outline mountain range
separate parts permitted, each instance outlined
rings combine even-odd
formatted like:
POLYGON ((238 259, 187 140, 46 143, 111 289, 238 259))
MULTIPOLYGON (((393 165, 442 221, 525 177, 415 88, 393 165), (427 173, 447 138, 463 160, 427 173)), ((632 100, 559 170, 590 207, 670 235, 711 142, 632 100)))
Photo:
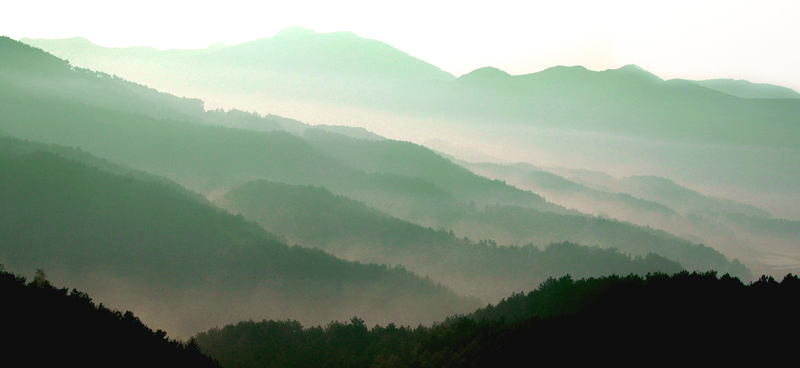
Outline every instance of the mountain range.
MULTIPOLYGON (((361 127, 314 125, 275 115, 220 109, 207 110, 207 95, 235 99, 244 94, 300 104, 337 103, 359 111, 378 111, 412 121, 410 125, 442 118, 431 131, 453 128, 454 136, 475 128, 485 147, 492 139, 523 140, 531 131, 565 130, 577 136, 667 140, 677 145, 696 145, 688 159, 712 149, 750 150, 754 158, 736 167, 740 176, 756 181, 750 174, 794 167, 796 102, 791 98, 745 100, 689 81, 665 81, 634 66, 603 72, 561 67, 527 76, 512 76, 490 67, 457 78, 388 46, 347 33, 323 34, 292 28, 270 39, 236 46, 216 46, 205 50, 103 49, 78 39, 66 48, 91 50, 85 60, 135 62, 151 58, 143 69, 161 76, 163 93, 133 75, 87 69, 75 59, 65 60, 8 38, 0 38, 0 148, 3 212, 0 264, 25 270, 46 267, 57 281, 77 285, 110 304, 116 304, 183 336, 232 320, 296 318, 315 325, 358 315, 376 322, 427 323, 527 289, 552 276, 716 270, 750 281, 753 273, 779 273, 796 266, 797 221, 774 218, 768 210, 704 194, 657 175, 633 175, 620 179, 600 172, 535 167, 528 164, 473 164, 450 158, 420 144, 389 139, 361 127), (706 103, 724 112, 708 122, 710 132, 728 123, 732 131, 718 135, 688 132, 687 128, 711 115, 699 106, 706 103), (669 127, 664 116, 639 126, 636 119, 684 107, 693 98, 698 107, 671 115, 681 122, 669 127), (771 122, 752 135, 733 131, 758 118, 771 122), (759 160, 777 157, 782 160, 766 167, 759 160), (202 69, 217 62, 216 75, 202 69), (172 70, 188 63, 199 69, 172 70), (177 97, 166 91, 204 99, 177 97), (616 209, 598 211, 600 203, 616 209)), ((775 191, 792 194, 794 171, 766 179, 775 191)))
POLYGON ((3 137, 0 155, 0 180, 3 190, 0 194, 0 262, 10 269, 26 273, 39 268, 46 269, 53 282, 79 286, 106 304, 119 309, 133 310, 148 323, 183 337, 214 326, 246 319, 275 318, 294 318, 317 324, 348 318, 355 312, 374 322, 429 323, 459 311, 467 311, 479 305, 477 299, 460 296, 428 279, 423 279, 401 268, 344 261, 322 252, 288 245, 256 224, 218 209, 199 196, 161 178, 128 170, 124 173, 108 172, 104 167, 115 167, 96 158, 81 162, 75 157, 89 157, 86 153, 3 137))
POLYGON ((412 141, 471 161, 530 162, 543 166, 587 168, 619 176, 654 175, 668 178, 710 194, 756 205, 782 218, 800 220, 800 197, 797 190, 800 150, 800 99, 798 93, 783 87, 728 80, 691 81, 678 79, 664 80, 634 65, 597 72, 578 66, 558 66, 527 75, 510 75, 491 66, 456 77, 378 41, 365 39, 348 32, 320 33, 293 27, 268 38, 237 45, 196 50, 117 49, 97 46, 84 39, 48 40, 23 40, 81 67, 108 73, 180 96, 202 98, 208 108, 234 108, 292 117, 308 123, 358 126, 390 138, 412 141))

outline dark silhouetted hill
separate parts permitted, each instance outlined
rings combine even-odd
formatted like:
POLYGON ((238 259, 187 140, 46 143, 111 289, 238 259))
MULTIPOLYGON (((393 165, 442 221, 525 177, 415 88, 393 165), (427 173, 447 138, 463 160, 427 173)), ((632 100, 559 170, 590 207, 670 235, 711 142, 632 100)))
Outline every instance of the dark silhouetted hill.
POLYGON ((190 366, 195 367, 219 367, 218 363, 202 353, 194 338, 185 343, 168 337, 164 330, 153 331, 130 311, 123 313, 93 302, 89 295, 76 289, 58 288, 51 284, 42 270, 38 270, 34 279, 29 282, 23 277, 7 272, 0 264, 0 291, 4 299, 0 306, 0 318, 6 338, 3 344, 4 358, 8 362, 15 362, 33 366, 47 366, 62 365, 65 360, 80 358, 81 367, 106 367, 110 365, 122 367, 139 367, 143 366, 162 367, 190 366))
POLYGON ((511 366, 539 361, 544 362, 564 361, 592 364, 636 364, 656 358, 662 363, 675 364, 686 361, 732 364, 744 360, 776 364, 793 356, 793 340, 780 338, 785 328, 796 328, 800 321, 792 307, 798 300, 799 278, 789 273, 781 282, 765 277, 750 285, 725 275, 718 278, 716 274, 682 272, 674 275, 656 274, 645 276, 613 276, 575 280, 569 276, 548 280, 528 294, 516 294, 495 306, 489 306, 467 316, 455 316, 432 326, 399 326, 394 324, 370 327, 354 316, 349 323, 332 323, 325 326, 305 327, 295 321, 247 321, 197 334, 198 345, 227 367, 394 367, 398 366, 433 367, 486 367, 511 366), (718 346, 742 346, 736 354, 727 354, 719 350, 718 346))

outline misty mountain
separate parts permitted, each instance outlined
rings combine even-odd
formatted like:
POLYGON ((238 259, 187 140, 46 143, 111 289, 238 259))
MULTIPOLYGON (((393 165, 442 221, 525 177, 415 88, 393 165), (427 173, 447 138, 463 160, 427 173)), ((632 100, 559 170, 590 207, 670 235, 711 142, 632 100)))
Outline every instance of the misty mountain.
MULTIPOLYGON (((547 202, 537 194, 517 189, 503 182, 477 176, 429 150, 414 144, 389 140, 377 142, 348 138, 311 129, 303 135, 319 149, 349 166, 360 168, 368 172, 385 172, 422 179, 445 189, 463 203, 468 202, 466 206, 452 201, 442 200, 422 211, 398 211, 398 206, 373 200, 360 193, 345 194, 352 198, 362 200, 389 214, 414 223, 435 228, 453 229, 459 236, 477 239, 490 239, 506 245, 522 245, 531 243, 541 246, 566 240, 583 244, 617 248, 638 256, 645 256, 650 252, 664 255, 694 270, 714 269, 732 273, 749 280, 749 273, 738 262, 733 266, 716 252, 703 246, 697 246, 676 237, 623 223, 590 218, 576 211, 570 211, 547 202), (602 223, 609 226, 597 226, 602 223)), ((663 211, 672 211, 659 204, 619 194, 626 202, 663 211)), ((256 200, 257 196, 252 198, 240 199, 239 203, 256 200)), ((420 203, 417 208, 425 208, 425 204, 420 203)))
POLYGON ((800 98, 742 98, 737 96, 766 97, 760 86, 724 81, 696 82, 676 79, 666 81, 634 65, 603 71, 590 71, 585 68, 558 66, 534 73, 513 76, 494 68, 483 68, 457 78, 399 52, 372 51, 371 42, 346 33, 319 34, 292 28, 269 39, 205 50, 106 49, 87 46, 86 40, 25 40, 82 66, 114 74, 176 94, 203 98, 212 107, 238 108, 291 116, 310 123, 361 126, 379 134, 418 142, 441 141, 454 152, 468 152, 475 157, 496 157, 501 160, 534 162, 547 166, 580 167, 623 175, 656 175, 695 185, 714 186, 728 192, 748 194, 747 203, 756 204, 783 218, 800 220, 800 201, 795 184, 800 181, 800 161, 787 158, 799 157, 800 98), (212 55, 238 49, 237 55, 218 62, 212 55), (262 60, 254 72, 251 62, 242 62, 241 70, 228 67, 240 60, 262 60), (357 46, 365 53, 343 57, 338 50, 353 50, 357 46), (270 54, 276 61, 273 65, 257 56, 270 54), (363 71, 364 77, 353 75, 353 70, 363 71), (164 55, 146 62, 153 54, 164 55))
MULTIPOLYGON (((510 166, 487 164, 477 164, 461 163, 477 170, 491 175, 486 176, 501 176, 522 175, 530 173, 544 176, 557 177, 559 186, 552 186, 551 190, 567 188, 566 192, 571 191, 575 188, 590 192, 623 193, 652 203, 656 203, 684 214, 715 214, 728 212, 745 214, 760 217, 772 217, 769 212, 756 206, 704 194, 677 183, 672 179, 650 175, 637 175, 620 178, 599 172, 588 170, 580 170, 552 167, 542 168, 519 163, 510 166)), ((540 185, 544 190, 547 185, 540 185)))
POLYGON ((770 84, 758 83, 753 83, 745 80, 723 79, 710 79, 712 80, 692 81, 692 82, 707 88, 731 95, 744 98, 775 98, 780 99, 785 98, 796 99, 800 98, 800 93, 789 88, 770 84))
MULTIPOLYGON (((712 270, 750 281, 752 273, 733 255, 770 272, 796 267, 800 222, 780 217, 798 217, 800 171, 800 98, 765 98, 782 90, 729 82, 709 83, 662 79, 634 65, 598 72, 579 67, 557 67, 518 77, 488 66, 457 78, 382 43, 344 32, 323 34, 292 27, 271 38, 233 46, 215 45, 204 50, 106 49, 81 39, 30 42, 75 54, 67 61, 7 38, 0 38, 0 171, 0 262, 19 269, 45 268, 57 281, 77 285, 110 304, 137 311, 143 319, 182 335, 232 321, 267 317, 286 320, 282 332, 303 330, 299 323, 321 324, 358 315, 371 322, 420 323, 476 308, 478 301, 447 289, 495 299, 552 275, 594 276, 612 272, 641 274, 655 270, 712 270), (472 169, 493 173, 491 179, 477 175, 422 146, 387 138, 398 132, 487 155, 545 166, 584 167, 577 180, 525 164, 509 167, 490 165, 472 169), (299 110, 320 127, 270 114, 299 110), (720 193, 743 193, 737 201, 709 196, 708 187, 720 193), (211 203, 242 213, 235 216, 211 203), (329 125, 346 120, 348 128, 329 125), (225 109, 234 105, 252 112, 225 109), (382 126, 375 133, 363 127, 382 126)), ((450 344, 475 348, 501 340, 518 350, 530 331, 562 332, 545 338, 560 344, 585 323, 598 340, 621 315, 599 320, 590 313, 563 328, 529 315, 508 331, 504 321, 460 322, 430 328, 443 331, 425 351, 435 355, 431 365, 455 364, 473 352, 445 348, 450 344), (492 340, 448 340, 454 324, 492 340)), ((622 287, 601 295, 604 281, 589 280, 591 292, 576 290, 571 278, 561 278, 539 288, 566 299, 549 304, 561 310, 590 306, 613 309, 608 302, 623 294, 622 310, 636 309, 633 334, 641 337, 651 302, 670 309, 693 304, 714 293, 694 295, 691 303, 652 299, 622 287)), ((318 338, 331 330, 368 336, 364 319, 310 329, 318 338)), ((677 332, 678 315, 654 322, 659 330, 677 332)), ((356 350, 367 346, 365 339, 334 339, 356 350)), ((637 289, 641 277, 609 278, 637 289)), ((367 360, 351 361, 342 349, 340 365, 364 365, 367 360)), ((730 337, 730 317, 713 324, 730 337)), ((753 290, 776 287, 764 277, 753 290)), ((731 290, 740 286, 726 275, 721 281, 731 290)), ((744 306, 725 294, 725 305, 744 306)), ((651 276, 662 287, 665 275, 651 276)), ((712 283, 700 276, 695 285, 712 283)))
POLYGON ((771 217, 768 212, 754 206, 742 204, 731 200, 726 200, 707 196, 700 193, 681 186, 669 179, 653 176, 632 176, 621 179, 615 189, 642 198, 664 204, 683 213, 693 214, 740 213, 752 216, 763 217, 771 217))
POLYGON ((495 301, 513 292, 532 289, 547 278, 567 274, 583 277, 617 274, 644 274, 652 272, 677 272, 683 269, 679 264, 652 253, 633 258, 620 253, 615 249, 590 248, 567 243, 550 244, 542 250, 532 245, 522 247, 497 245, 490 241, 475 242, 458 238, 451 232, 424 227, 389 216, 358 202, 342 196, 337 196, 320 187, 296 186, 261 181, 249 183, 225 195, 218 203, 234 212, 256 221, 270 231, 286 238, 289 243, 318 248, 337 256, 354 261, 384 264, 400 264, 417 274, 424 275, 462 294, 476 296, 485 301, 495 301))
MULTIPOLYGON (((694 256, 684 242, 669 240, 664 244, 683 244, 675 248, 648 245, 648 235, 630 237, 624 242, 616 241, 607 229, 629 229, 638 235, 647 233, 628 225, 601 227, 579 214, 548 203, 535 194, 517 189, 500 182, 479 177, 420 146, 392 141, 365 141, 307 129, 306 139, 283 131, 255 131, 197 124, 190 120, 156 118, 151 114, 139 114, 73 101, 79 97, 90 100, 97 94, 110 92, 100 88, 71 91, 67 82, 61 91, 65 98, 56 94, 40 96, 26 80, 45 77, 40 70, 6 72, 10 77, 0 80, 4 84, 0 128, 15 137, 54 144, 79 147, 87 152, 130 167, 163 176, 213 199, 251 180, 267 180, 291 184, 322 186, 337 194, 347 196, 407 221, 430 227, 452 229, 461 237, 467 236, 476 239, 492 239, 504 245, 533 243, 539 246, 570 240, 582 244, 617 247, 634 255, 645 256, 652 251, 677 261, 692 270, 727 270, 730 263, 703 256, 694 256), (554 221, 563 223, 554 231, 549 227, 554 221), (561 222, 558 214, 571 214, 561 222), (487 211, 481 207, 487 204, 495 206, 487 211), (507 222, 522 212, 521 218, 507 222), (559 212, 547 214, 537 210, 559 212), (525 223, 543 220, 541 224, 525 223)), ((78 81, 114 79, 107 75, 72 70, 61 61, 59 72, 78 81)), ((17 43, 24 53, 36 54, 35 49, 17 43)), ((253 119, 265 118, 247 115, 253 119)))
POLYGON ((475 164, 459 162, 475 172, 494 179, 503 180, 517 187, 537 192, 556 204, 586 213, 614 218, 640 225, 657 228, 712 247, 733 258, 737 258, 758 274, 767 274, 778 277, 788 268, 796 267, 798 263, 793 257, 797 236, 798 222, 773 218, 766 210, 729 200, 708 196, 680 185, 669 179, 653 176, 634 176, 618 179, 611 176, 585 170, 573 170, 561 168, 541 168, 523 164, 507 165, 485 163, 475 164))
MULTIPOLYGON (((224 120, 237 127, 265 125, 278 117, 264 117, 236 111, 210 111, 193 120, 190 115, 168 120, 159 118, 155 108, 143 108, 141 113, 131 113, 112 104, 91 104, 118 88, 123 94, 129 86, 110 76, 73 70, 65 63, 39 51, 43 59, 52 61, 57 67, 63 87, 44 94, 27 81, 46 78, 46 73, 37 69, 19 71, 9 68, 4 75, 9 75, 2 113, 6 116, 0 127, 16 137, 57 144, 81 147, 89 152, 132 167, 166 176, 194 190, 211 193, 232 188, 252 179, 266 179, 289 183, 323 185, 341 194, 357 195, 373 204, 408 207, 400 210, 421 213, 459 205, 457 201, 490 202, 501 200, 558 210, 537 196, 475 175, 418 146, 391 141, 366 143, 362 140, 350 140, 340 135, 322 133, 321 128, 305 134, 308 129, 295 124, 294 133, 303 134, 304 140, 281 131, 257 128, 258 133, 247 130, 208 126, 207 121, 224 120), (380 161, 355 162, 350 158, 376 154, 380 161), (380 173, 375 168, 380 165, 387 166, 380 173), (406 167, 399 167, 395 160, 407 156, 399 161, 406 167), (86 88, 70 89, 75 85, 86 85, 86 88), (87 104, 79 102, 78 98, 87 99, 87 104)), ((36 54, 37 50, 15 43, 9 53, 36 54)), ((338 132, 376 138, 354 128, 334 128, 338 132)), ((125 96, 135 105, 139 100, 134 96, 125 96)))
MULTIPOLYGON (((27 273, 36 268, 46 269, 54 282, 75 285, 115 308, 134 310, 151 325, 183 337, 218 324, 253 318, 293 318, 315 324, 350 318, 354 312, 374 322, 403 321, 407 323, 427 323, 455 312, 476 307, 477 300, 457 296, 452 291, 400 268, 347 262, 320 251, 289 246, 257 225, 212 206, 204 200, 162 182, 141 180, 133 176, 113 174, 80 162, 69 160, 46 150, 29 153, 14 150, 0 153, 0 259, 9 268, 27 273)), ((25 144, 3 137, 4 142, 19 146, 25 144)))
POLYGON ((370 91, 418 81, 433 80, 453 80, 452 75, 381 42, 362 38, 348 32, 318 33, 298 27, 289 27, 271 37, 231 46, 210 47, 202 50, 160 50, 139 47, 120 49, 100 47, 84 39, 42 40, 24 39, 25 42, 68 60, 74 65, 108 73, 178 95, 204 97, 214 96, 229 103, 232 95, 263 95, 282 98, 318 98, 335 101, 352 99, 353 93, 367 99, 370 91))
POLYGON ((608 215, 628 222, 633 219, 616 212, 611 213, 609 209, 598 206, 601 202, 605 204, 609 202, 639 215, 643 212, 650 212, 665 219, 678 214, 675 210, 663 204, 653 201, 638 198, 626 193, 595 189, 597 184, 590 186, 585 185, 580 182, 571 180, 538 167, 529 168, 522 165, 507 165, 488 163, 468 163, 464 162, 460 164, 481 175, 498 180, 502 180, 513 186, 526 189, 540 194, 551 201, 567 208, 577 209, 585 213, 592 213, 598 215, 608 215), (586 204, 593 202, 597 204, 596 208, 588 208, 586 204))
POLYGON ((750 144, 798 149, 797 141, 789 138, 784 134, 797 135, 799 127, 791 123, 800 111, 800 100, 745 100, 720 93, 687 81, 675 80, 665 81, 633 64, 621 68, 597 72, 580 67, 555 67, 536 73, 514 76, 492 68, 480 69, 464 75, 449 83, 438 83, 439 89, 426 84, 425 91, 409 88, 405 97, 407 112, 413 114, 436 114, 476 123, 491 121, 506 125, 514 123, 564 129, 576 129, 609 134, 627 134, 641 137, 709 143, 750 144), (753 124, 754 120, 770 122, 767 126, 753 124))
MULTIPOLYGON (((321 130, 346 136, 352 138, 367 140, 372 141, 383 141, 388 139, 360 127, 339 126, 329 125, 317 125, 312 128, 317 130, 321 130)), ((308 136, 306 133, 306 139, 308 136)))
MULTIPOLYGON (((430 116, 462 128, 440 139, 469 144, 491 156, 513 161, 533 162, 545 166, 562 166, 611 172, 618 176, 657 175, 704 187, 713 186, 723 192, 742 193, 748 197, 748 202, 778 213, 780 217, 797 219, 800 199, 797 195, 800 167, 795 157, 800 157, 800 99, 744 99, 726 94, 683 80, 663 80, 633 65, 616 69, 596 72, 580 67, 554 67, 537 73, 515 76, 489 69, 481 69, 452 81, 426 85, 418 90, 409 87, 399 99, 405 99, 408 109, 396 108, 397 113, 415 117, 430 116)), ((425 129, 424 123, 418 123, 415 129, 425 129)))
MULTIPOLYGON (((265 179, 291 183, 325 185, 337 190, 382 196, 393 202, 401 192, 410 190, 417 195, 424 192, 451 202, 451 195, 429 183, 418 179, 379 174, 369 175, 337 162, 296 135, 308 129, 297 122, 288 131, 257 127, 256 131, 215 126, 207 122, 221 120, 232 121, 239 126, 269 125, 270 120, 282 124, 289 119, 270 116, 265 117, 237 111, 209 111, 195 119, 188 115, 170 119, 161 118, 153 109, 144 108, 137 114, 110 104, 94 103, 108 95, 114 96, 116 89, 123 95, 128 86, 115 78, 104 74, 71 69, 68 64, 33 48, 8 40, 14 47, 8 47, 9 55, 16 53, 33 54, 55 63, 61 88, 51 88, 50 93, 41 93, 40 88, 30 80, 47 80, 48 70, 14 68, 15 63, 9 63, 0 71, 2 90, 0 130, 19 138, 81 148, 90 153, 133 168, 165 176, 191 189, 207 194, 228 190, 250 180, 265 179)), ((128 95, 133 105, 142 99, 128 95)), ((356 134, 364 135, 363 131, 348 129, 356 134)), ((342 127, 337 131, 349 131, 342 127)))
POLYGON ((462 201, 472 202, 479 206, 490 204, 512 204, 556 212, 567 212, 563 209, 546 202, 541 196, 529 191, 524 191, 499 181, 494 181, 478 175, 457 165, 431 150, 417 144, 393 140, 378 141, 352 138, 315 129, 309 129, 304 132, 303 138, 330 157, 351 167, 371 173, 389 173, 422 179, 446 190, 462 201))

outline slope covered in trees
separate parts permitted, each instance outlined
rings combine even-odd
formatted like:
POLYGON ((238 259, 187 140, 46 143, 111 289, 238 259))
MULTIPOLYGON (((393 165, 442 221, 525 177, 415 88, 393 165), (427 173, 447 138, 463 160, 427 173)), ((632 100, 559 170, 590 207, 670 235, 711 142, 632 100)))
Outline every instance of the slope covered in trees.
MULTIPOLYGON (((251 318, 295 318, 313 324, 348 318, 355 312, 372 321, 402 320, 410 323, 429 322, 457 311, 464 311, 477 306, 477 300, 457 296, 452 291, 400 268, 347 262, 320 251, 286 245, 257 225, 212 206, 203 199, 164 181, 146 181, 131 175, 118 175, 44 151, 27 152, 28 148, 0 153, 0 261, 10 267, 27 272, 37 268, 46 268, 54 280, 79 286, 107 304, 136 311, 147 322, 182 337, 218 324, 251 318)), ((3 137, 3 147, 26 145, 3 137)))
MULTIPOLYGON (((568 231, 592 235, 579 239, 549 237, 511 236, 509 232, 529 227, 524 221, 536 221, 535 215, 515 221, 519 227, 489 234, 475 233, 515 215, 514 208, 498 207, 491 211, 482 211, 480 206, 489 202, 510 203, 564 213, 563 208, 551 205, 535 194, 474 175, 419 146, 391 141, 349 141, 331 133, 310 132, 307 140, 284 131, 254 131, 210 126, 200 117, 197 125, 189 113, 172 118, 159 117, 158 109, 145 107, 141 113, 132 113, 113 104, 99 104, 92 101, 105 101, 118 90, 136 106, 141 98, 123 91, 137 88, 106 75, 71 69, 68 64, 45 53, 9 39, 2 39, 8 61, 1 70, 0 128, 11 136, 35 141, 81 148, 87 152, 126 166, 164 176, 209 197, 217 197, 248 181, 261 179, 294 184, 323 186, 335 193, 356 199, 400 218, 427 226, 453 228, 459 236, 468 236, 474 239, 494 239, 503 244, 526 244, 532 242, 542 245, 569 240, 591 245, 616 246, 635 255, 645 256, 651 249, 629 249, 604 240, 611 235, 585 221, 563 221, 579 228, 564 228, 568 231), (51 68, 58 76, 60 88, 51 88, 48 93, 40 93, 31 80, 49 81, 51 68), (28 67, 28 60, 46 60, 47 68, 28 67), (349 155, 374 156, 373 161, 345 159, 349 155), (388 165, 387 155, 399 156, 395 165, 388 165), (387 164, 385 172, 375 170, 381 164, 387 164)), ((685 259, 698 259, 698 269, 716 269, 727 272, 723 265, 687 254, 677 260, 686 266, 685 259)), ((630 248, 641 246, 641 242, 630 242, 630 248)))
POLYGON ((110 365, 122 367, 139 367, 143 366, 162 367, 190 366, 195 367, 219 367, 218 363, 202 353, 194 339, 184 342, 169 338, 164 330, 154 331, 145 325, 131 311, 121 312, 93 302, 89 295, 76 289, 57 288, 48 281, 43 270, 38 270, 34 279, 27 283, 25 277, 8 272, 0 264, 0 291, 4 299, 0 306, 0 318, 5 336, 3 346, 3 358, 7 363, 34 366, 50 366, 63 365, 64 360, 76 359, 83 367, 106 367, 110 365))
POLYGON ((351 167, 371 173, 388 173, 422 179, 442 188, 453 194, 460 201, 471 202, 478 206, 489 204, 513 204, 552 212, 569 213, 565 209, 553 205, 540 196, 530 191, 525 191, 496 180, 491 180, 456 165, 440 155, 425 147, 408 142, 389 140, 378 141, 353 138, 316 129, 309 129, 304 132, 303 137, 315 147, 329 156, 351 167))
POLYGON ((686 187, 666 178, 654 176, 629 176, 620 179, 592 171, 561 168, 545 168, 522 164, 505 165, 488 163, 475 164, 460 162, 464 166, 486 177, 504 181, 519 188, 539 193, 553 203, 589 214, 613 218, 665 231, 709 246, 732 258, 737 258, 756 274, 765 274, 780 277, 788 270, 800 266, 800 259, 796 259, 796 246, 800 238, 800 222, 773 217, 769 212, 755 206, 704 194, 686 187))
POLYGON ((369 47, 361 48, 363 57, 342 58, 338 50, 353 50, 371 42, 346 33, 321 35, 310 32, 286 32, 283 36, 216 50, 175 50, 165 51, 133 49, 109 50, 65 40, 25 40, 63 57, 72 58, 81 65, 152 85, 177 94, 229 101, 228 106, 291 116, 312 123, 361 125, 385 136, 423 143, 440 141, 448 153, 468 152, 475 157, 491 157, 503 160, 541 162, 551 165, 591 168, 628 175, 651 174, 724 189, 730 193, 758 193, 748 199, 784 218, 799 220, 800 196, 795 192, 800 170, 797 161, 783 158, 798 156, 800 98, 742 98, 794 96, 798 93, 775 86, 761 86, 721 81, 664 80, 635 65, 595 72, 579 66, 557 66, 527 75, 511 75, 495 68, 482 68, 457 78, 437 74, 435 68, 401 53, 381 53, 369 47), (193 68, 204 69, 221 65, 242 67, 246 78, 236 78, 237 73, 185 72, 193 68), (202 60, 238 48, 237 55, 208 65, 202 60), (310 45, 329 51, 330 60, 305 49, 310 45), (402 75, 402 82, 390 83, 374 75, 402 75), (365 79, 341 63, 364 70, 365 79), (297 69, 270 64, 272 59, 283 65, 295 63, 297 69), (246 56, 262 62, 235 63, 246 56), (289 39, 295 40, 286 47, 273 47, 289 39), (378 70, 392 70, 389 74, 371 73, 378 70), (131 65, 141 67, 122 74, 131 65), (206 83, 214 88, 197 86, 206 83))
POLYGON ((499 246, 491 241, 473 241, 456 237, 452 232, 424 227, 389 216, 351 199, 335 195, 320 187, 298 186, 260 181, 249 183, 229 193, 219 200, 223 206, 254 220, 275 234, 286 237, 289 242, 322 249, 334 255, 355 261, 388 264, 400 264, 419 275, 426 275, 463 294, 480 297, 484 301, 495 301, 513 292, 532 289, 549 277, 571 274, 581 277, 598 276, 610 274, 645 274, 651 272, 677 272, 683 269, 680 264, 653 253, 630 257, 612 248, 585 247, 570 243, 551 244, 543 249, 531 244, 524 246, 499 246))
POLYGON ((657 358, 660 363, 702 362, 712 364, 740 362, 744 359, 757 359, 762 362, 777 363, 793 355, 793 340, 783 338, 783 331, 800 328, 800 319, 793 309, 800 291, 800 279, 790 273, 780 282, 765 277, 752 284, 745 284, 727 275, 719 277, 714 273, 694 273, 682 272, 674 275, 654 274, 646 276, 613 276, 575 280, 568 276, 547 281, 528 294, 516 294, 495 306, 489 306, 466 316, 455 316, 437 325, 412 327, 394 325, 369 327, 360 319, 354 318, 348 323, 332 323, 325 326, 304 327, 295 321, 249 321, 210 330, 196 336, 199 345, 226 367, 383 367, 414 366, 418 367, 511 366, 533 361, 551 362, 639 364, 657 358), (740 346, 735 354, 722 351, 722 346, 740 346))

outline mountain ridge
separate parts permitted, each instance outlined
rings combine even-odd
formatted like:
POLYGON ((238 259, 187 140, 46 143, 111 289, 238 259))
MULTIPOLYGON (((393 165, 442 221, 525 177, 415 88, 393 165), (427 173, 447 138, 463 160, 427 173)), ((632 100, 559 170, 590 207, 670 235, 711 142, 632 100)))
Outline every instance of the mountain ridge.
MULTIPOLYGON (((503 182, 479 177, 424 148, 408 142, 359 140, 321 131, 313 137, 304 133, 305 138, 285 131, 259 132, 193 123, 191 119, 166 119, 153 117, 154 111, 145 109, 136 114, 116 110, 113 105, 98 109, 75 99, 93 100, 95 95, 112 95, 107 89, 81 90, 79 94, 65 88, 48 100, 38 96, 26 96, 28 77, 2 90, 10 99, 0 99, 7 106, 0 111, 7 116, 0 120, 0 129, 20 138, 79 147, 91 153, 139 169, 165 176, 191 189, 215 198, 246 182, 261 179, 293 184, 324 186, 335 193, 359 200, 406 220, 427 226, 451 228, 459 225, 459 234, 479 239, 487 237, 481 229, 500 224, 500 234, 488 236, 505 244, 526 244, 533 241, 556 242, 568 239, 607 246, 620 245, 613 238, 612 232, 619 231, 649 237, 654 235, 643 229, 624 224, 601 226, 595 220, 547 202, 538 195, 509 186, 503 182), (541 221, 538 225, 549 237, 538 236, 525 221, 541 221), (502 223, 517 215, 510 228, 502 223), (520 232, 516 236, 506 232, 520 232), (557 212, 544 213, 536 210, 557 212)), ((683 254, 704 248, 656 234, 672 257, 684 255, 681 261, 692 258, 683 254)), ((727 267, 727 260, 718 253, 711 257, 689 263, 686 267, 727 267)), ((71 71, 73 79, 110 80, 108 76, 71 71)), ((627 241, 625 247, 639 255, 647 255, 642 245, 627 241)), ((108 88, 129 88, 121 80, 108 88)))
POLYGON ((46 268, 54 280, 76 284, 110 305, 131 310, 176 335, 187 336, 214 325, 241 319, 278 316, 305 319, 317 324, 348 318, 356 310, 378 323, 382 315, 393 315, 410 323, 429 322, 453 313, 454 309, 476 307, 477 300, 458 296, 452 291, 400 268, 344 261, 322 251, 289 246, 258 225, 220 209, 163 179, 143 180, 136 174, 117 174, 106 171, 108 164, 93 166, 101 160, 83 154, 78 162, 61 156, 57 152, 70 152, 68 148, 29 143, 9 138, 1 138, 15 149, 0 152, 0 230, 0 263, 27 273, 36 268, 46 268), (411 306, 431 302, 424 312, 408 313, 405 301, 411 306), (323 295, 326 302, 311 303, 307 301, 323 295), (206 303, 202 311, 194 303, 206 303))

